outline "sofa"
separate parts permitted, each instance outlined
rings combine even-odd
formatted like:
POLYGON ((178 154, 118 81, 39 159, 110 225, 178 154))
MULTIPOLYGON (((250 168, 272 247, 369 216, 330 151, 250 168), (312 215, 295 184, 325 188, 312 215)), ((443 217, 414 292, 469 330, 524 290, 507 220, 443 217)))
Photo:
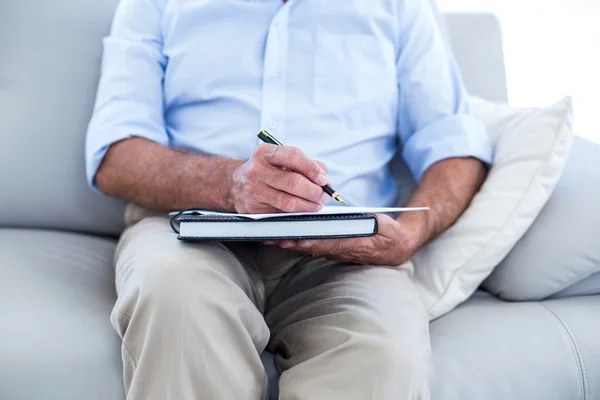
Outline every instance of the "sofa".
MULTIPOLYGON (((22 0, 2 2, 0 9, 0 400, 124 400, 119 339, 108 320, 115 298, 112 256, 123 225, 124 203, 95 192, 86 186, 83 153, 86 127, 91 114, 99 74, 102 37, 106 35, 118 0, 22 0)), ((600 285, 579 284, 585 291, 569 290, 563 295, 527 302, 506 302, 481 290, 452 312, 430 323, 432 352, 430 375, 431 399, 452 400, 506 400, 523 399, 558 400, 600 400, 600 285)), ((493 14, 448 14, 441 17, 450 45, 455 53, 469 92, 489 100, 507 101, 500 26, 493 14)), ((545 227, 532 227, 528 233, 550 230, 562 231, 552 214, 568 208, 584 197, 600 205, 600 170, 599 166, 600 146, 576 137, 571 155, 558 186, 539 217, 545 227)), ((264 354, 272 398, 277 398, 277 379, 271 354, 264 354)))

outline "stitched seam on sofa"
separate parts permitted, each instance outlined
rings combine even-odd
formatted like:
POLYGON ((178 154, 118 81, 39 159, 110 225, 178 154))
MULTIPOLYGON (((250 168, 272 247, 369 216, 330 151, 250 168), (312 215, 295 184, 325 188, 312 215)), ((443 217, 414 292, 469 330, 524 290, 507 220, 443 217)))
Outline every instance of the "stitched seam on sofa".
POLYGON ((559 322, 563 328, 569 339, 571 346, 572 351, 576 362, 577 370, 579 374, 579 378, 581 385, 582 393, 581 400, 588 400, 588 385, 587 374, 585 364, 579 348, 573 334, 566 323, 559 315, 546 305, 542 303, 538 303, 555 317, 559 322))
MULTIPOLYGON (((532 189, 533 182, 539 179, 543 171, 547 169, 554 157, 558 146, 563 140, 561 140, 563 135, 559 134, 567 126, 567 116, 572 110, 572 100, 562 115, 562 125, 556 130, 557 134, 554 142, 549 153, 554 156, 546 159, 544 163, 539 167, 534 176, 527 185, 528 189, 526 195, 524 195, 510 213, 504 224, 496 230, 496 232, 483 248, 487 247, 491 243, 497 240, 497 238, 513 220, 524 199, 528 197, 532 189)), ((465 269, 464 265, 470 264, 479 257, 484 250, 480 250, 466 262, 462 263, 463 267, 454 272, 450 281, 451 283, 447 285, 443 293, 439 298, 427 311, 429 312, 439 306, 439 304, 444 302, 446 297, 456 278, 465 269)), ((565 140, 566 143, 562 147, 566 147, 566 151, 568 152, 572 139, 573 134, 567 134, 565 140)), ((563 170, 567 160, 568 153, 563 159, 563 170)), ((559 180, 557 179, 552 189, 554 189, 559 180)), ((542 208, 538 209, 538 215, 542 208)))

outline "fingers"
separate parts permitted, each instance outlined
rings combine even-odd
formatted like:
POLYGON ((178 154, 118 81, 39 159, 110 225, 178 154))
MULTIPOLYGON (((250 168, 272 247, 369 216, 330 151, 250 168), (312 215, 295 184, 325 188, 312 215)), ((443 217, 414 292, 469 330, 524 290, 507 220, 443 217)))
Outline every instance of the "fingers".
POLYGON ((315 212, 320 211, 323 207, 323 203, 315 203, 282 191, 277 190, 263 183, 264 184, 253 185, 254 188, 249 195, 257 202, 270 205, 278 210, 285 212, 315 212))
POLYGON ((328 169, 327 165, 323 162, 318 160, 313 161, 316 162, 321 168, 325 173, 326 174, 328 174, 328 169))
POLYGON ((324 204, 330 200, 330 197, 324 192, 322 188, 299 173, 289 171, 285 171, 278 168, 272 168, 264 179, 265 183, 272 188, 300 198, 316 204, 324 204))
POLYGON ((258 147, 256 151, 258 156, 263 158, 272 165, 294 171, 303 175, 310 180, 320 186, 326 186, 329 180, 325 172, 318 163, 312 160, 300 150, 294 147, 284 146, 278 146, 263 144, 258 147))

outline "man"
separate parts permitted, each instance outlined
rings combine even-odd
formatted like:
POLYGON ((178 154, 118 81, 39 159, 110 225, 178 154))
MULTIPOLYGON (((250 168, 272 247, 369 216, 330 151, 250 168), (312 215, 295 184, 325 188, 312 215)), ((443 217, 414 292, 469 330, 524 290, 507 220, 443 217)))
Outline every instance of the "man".
POLYGON ((90 184, 103 192, 129 201, 126 228, 115 255, 118 300, 110 319, 123 340, 122 354, 128 400, 266 399, 268 381, 259 355, 266 349, 276 353, 281 399, 427 399, 425 371, 429 353, 428 319, 405 263, 417 250, 456 221, 483 182, 493 150, 482 124, 469 116, 466 94, 452 57, 447 51, 426 0, 121 0, 110 36, 104 41, 105 53, 96 107, 87 137, 87 171, 90 184), (380 214, 378 236, 369 238, 304 242, 187 244, 177 241, 169 226, 166 211, 201 208, 249 213, 316 211, 329 200, 320 187, 330 181, 352 205, 393 206, 398 192, 387 165, 403 143, 403 156, 419 185, 408 206, 431 206, 431 212, 404 213, 396 220, 380 214), (266 129, 291 147, 259 145, 256 132, 266 129))

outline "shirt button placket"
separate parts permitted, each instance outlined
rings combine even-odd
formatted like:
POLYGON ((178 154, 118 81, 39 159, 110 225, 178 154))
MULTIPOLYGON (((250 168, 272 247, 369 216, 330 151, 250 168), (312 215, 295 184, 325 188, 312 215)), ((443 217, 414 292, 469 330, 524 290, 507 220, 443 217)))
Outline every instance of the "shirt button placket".
POLYGON ((288 5, 284 5, 275 16, 268 33, 264 58, 262 91, 263 91, 261 124, 263 129, 269 130, 281 140, 285 140, 286 96, 287 55, 288 47, 288 32, 287 32, 289 12, 288 5))

